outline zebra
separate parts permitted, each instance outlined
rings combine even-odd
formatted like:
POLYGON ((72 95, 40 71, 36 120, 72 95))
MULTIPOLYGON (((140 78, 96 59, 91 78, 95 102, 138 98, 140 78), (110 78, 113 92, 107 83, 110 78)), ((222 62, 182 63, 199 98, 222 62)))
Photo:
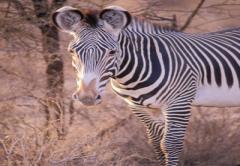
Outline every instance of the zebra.
POLYGON ((77 79, 77 91, 73 94, 73 98, 85 105, 96 105, 101 103, 106 86, 110 82, 114 92, 124 100, 125 100, 135 115, 145 124, 149 139, 152 144, 160 165, 175 166, 179 164, 179 157, 183 149, 183 143, 191 112, 191 106, 235 107, 240 106, 240 28, 231 29, 223 31, 198 34, 191 34, 165 28, 161 26, 133 16, 124 8, 117 6, 110 6, 105 8, 100 11, 94 10, 90 10, 83 12, 71 6, 65 6, 54 12, 52 16, 53 23, 61 30, 72 35, 75 38, 70 43, 68 49, 72 56, 72 64, 76 71, 77 79))

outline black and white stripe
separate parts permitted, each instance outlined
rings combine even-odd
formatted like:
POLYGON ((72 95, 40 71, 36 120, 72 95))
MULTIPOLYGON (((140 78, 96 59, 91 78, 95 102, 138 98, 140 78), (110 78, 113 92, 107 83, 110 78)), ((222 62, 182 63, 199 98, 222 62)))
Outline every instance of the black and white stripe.
POLYGON ((200 34, 191 34, 169 30, 136 18, 132 18, 126 10, 118 7, 110 7, 98 13, 94 12, 89 14, 84 14, 75 8, 69 7, 65 7, 58 10, 53 16, 54 21, 57 26, 65 31, 74 35, 75 39, 70 45, 69 49, 73 54, 73 64, 78 74, 77 80, 80 81, 87 78, 91 83, 91 80, 97 80, 97 86, 98 92, 103 92, 106 85, 111 77, 111 83, 113 90, 127 102, 137 117, 146 124, 148 134, 158 158, 163 165, 170 166, 174 166, 178 165, 179 156, 183 147, 183 142, 190 115, 191 106, 194 104, 212 106, 240 106, 240 28, 233 29, 219 32, 200 34), (155 110, 160 109, 164 115, 163 122, 160 115, 154 116, 148 110, 155 110))
POLYGON ((120 55, 122 59, 119 71, 112 83, 114 91, 125 99, 131 106, 138 117, 146 123, 150 137, 160 159, 166 158, 166 165, 177 165, 179 153, 182 151, 182 144, 189 118, 191 105, 199 85, 206 85, 215 86, 220 88, 223 86, 230 88, 234 86, 240 87, 240 28, 220 32, 201 34, 190 34, 168 30, 159 27, 145 22, 134 19, 129 27, 121 33, 119 38, 120 50, 120 55), (158 107, 163 109, 165 116, 165 126, 152 120, 149 115, 142 111, 142 107, 154 108, 158 107), (159 148, 162 153, 159 152, 159 148))

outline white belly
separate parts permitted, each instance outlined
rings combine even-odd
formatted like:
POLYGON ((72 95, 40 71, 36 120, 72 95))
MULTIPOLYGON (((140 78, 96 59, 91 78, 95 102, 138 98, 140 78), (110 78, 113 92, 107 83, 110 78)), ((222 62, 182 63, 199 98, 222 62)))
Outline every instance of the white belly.
POLYGON ((202 86, 201 85, 197 91, 197 92, 193 105, 202 106, 206 106, 225 107, 236 107, 240 106, 240 89, 237 85, 230 88, 226 87, 221 87, 206 85, 202 86))

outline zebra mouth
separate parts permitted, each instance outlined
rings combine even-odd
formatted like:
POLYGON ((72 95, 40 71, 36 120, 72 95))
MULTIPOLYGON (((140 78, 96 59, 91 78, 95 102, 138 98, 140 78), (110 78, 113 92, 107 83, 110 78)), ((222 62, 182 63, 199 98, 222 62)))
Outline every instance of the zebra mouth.
POLYGON ((78 101, 82 102, 80 103, 86 106, 94 106, 100 104, 102 102, 101 97, 96 96, 98 97, 94 98, 96 99, 88 97, 83 98, 80 100, 78 101))

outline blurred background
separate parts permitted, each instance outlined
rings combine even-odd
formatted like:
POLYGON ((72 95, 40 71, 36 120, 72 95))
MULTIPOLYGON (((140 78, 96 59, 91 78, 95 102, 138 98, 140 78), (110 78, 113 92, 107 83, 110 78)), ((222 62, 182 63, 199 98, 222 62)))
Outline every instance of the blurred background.
MULTIPOLYGON (((198 33, 210 32, 229 28, 240 27, 240 0, 113 0, 8 0, 0 0, 0 166, 24 165, 57 166, 113 166, 157 166, 158 164, 151 146, 148 142, 143 124, 131 113, 126 104, 112 93, 109 86, 103 103, 95 107, 85 107, 71 100, 71 96, 76 87, 75 80, 75 74, 71 65, 71 58, 67 51, 68 42, 72 39, 69 35, 60 32, 51 24, 51 13, 64 5, 70 5, 82 9, 92 8, 101 10, 106 5, 119 5, 129 10, 134 16, 141 17, 153 22, 185 32, 198 33)), ((192 115, 185 141, 185 146, 182 158, 181 165, 188 166, 240 166, 240 108, 193 108, 192 115)))

